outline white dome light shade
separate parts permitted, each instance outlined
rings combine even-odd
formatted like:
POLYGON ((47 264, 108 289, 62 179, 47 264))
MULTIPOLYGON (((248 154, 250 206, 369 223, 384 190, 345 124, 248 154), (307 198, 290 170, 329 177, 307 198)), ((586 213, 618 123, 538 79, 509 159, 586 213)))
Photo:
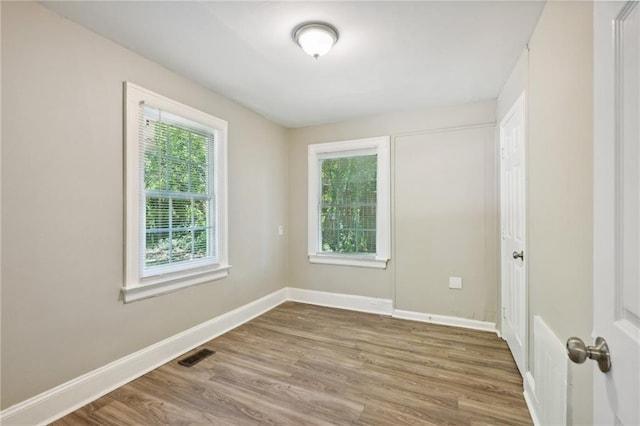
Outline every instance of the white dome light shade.
POLYGON ((326 54, 337 41, 338 37, 337 31, 332 27, 326 24, 320 23, 313 23, 301 26, 294 32, 294 39, 299 46, 308 54, 316 59, 326 54))

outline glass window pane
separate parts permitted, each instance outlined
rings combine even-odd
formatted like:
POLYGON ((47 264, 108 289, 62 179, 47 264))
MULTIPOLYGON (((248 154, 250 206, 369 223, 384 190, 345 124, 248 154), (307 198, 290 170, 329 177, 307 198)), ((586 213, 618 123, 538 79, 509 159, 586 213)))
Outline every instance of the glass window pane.
POLYGON ((162 265, 170 263, 171 249, 171 242, 168 232, 161 233, 147 232, 146 237, 145 262, 146 267, 162 265))
POLYGON ((190 178, 189 169, 189 164, 186 162, 173 161, 172 159, 169 164, 169 190, 173 192, 189 192, 189 182, 190 178))
POLYGON ((168 174, 167 163, 167 159, 160 156, 157 152, 149 151, 145 151, 144 178, 145 190, 164 190, 168 189, 167 182, 168 174))
POLYGON ((343 253, 375 253, 376 249, 375 237, 376 221, 376 193, 377 155, 372 155, 329 159, 321 161, 321 205, 320 209, 321 233, 321 251, 343 253))
POLYGON ((160 160, 156 152, 150 151, 146 151, 145 154, 144 169, 145 185, 145 189, 150 189, 154 190, 159 189, 165 189, 160 187, 159 186, 159 181, 161 177, 160 172, 160 160))
POLYGON ((206 194, 208 189, 207 170, 206 164, 191 164, 191 192, 197 194, 206 194))
POLYGON ((191 155, 190 159, 193 163, 200 164, 206 164, 208 157, 208 144, 209 138, 203 136, 192 132, 191 137, 191 155))
POLYGON ((208 202, 204 200, 194 200, 193 216, 194 218, 194 227, 203 227, 207 226, 208 202))
POLYGON ((146 200, 146 230, 159 229, 168 229, 170 225, 169 220, 169 210, 170 202, 169 198, 147 197, 146 200))
POLYGON ((172 201, 172 209, 171 213, 172 221, 172 225, 173 229, 180 228, 187 228, 191 227, 192 223, 192 201, 189 199, 178 199, 174 198, 172 201))
POLYGON ((178 127, 170 126, 169 129, 169 156, 174 160, 185 161, 189 161, 191 156, 190 153, 190 132, 178 127))
POLYGON ((173 245, 172 262, 178 262, 192 259, 192 233, 189 231, 182 232, 173 232, 173 245))
POLYGON ((194 231, 194 252, 193 254, 194 258, 202 258, 207 256, 207 235, 209 231, 207 229, 203 230, 198 230, 194 231))
POLYGON ((169 126, 165 124, 161 123, 156 123, 154 128, 155 138, 155 148, 159 155, 163 158, 168 158, 170 149, 169 138, 169 126))

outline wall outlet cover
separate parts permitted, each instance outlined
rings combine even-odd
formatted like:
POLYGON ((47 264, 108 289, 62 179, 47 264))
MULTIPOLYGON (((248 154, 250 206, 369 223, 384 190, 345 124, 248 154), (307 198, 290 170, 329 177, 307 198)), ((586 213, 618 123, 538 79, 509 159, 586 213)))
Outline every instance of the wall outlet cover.
POLYGON ((449 277, 449 288, 452 289, 462 289, 462 278, 460 277, 449 277))

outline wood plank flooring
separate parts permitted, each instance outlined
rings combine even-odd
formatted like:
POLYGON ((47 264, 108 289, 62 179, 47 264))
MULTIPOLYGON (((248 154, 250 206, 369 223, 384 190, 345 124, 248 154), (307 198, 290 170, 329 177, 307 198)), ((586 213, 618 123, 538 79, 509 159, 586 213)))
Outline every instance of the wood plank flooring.
POLYGON ((298 425, 532 425, 522 394, 522 380, 506 344, 492 333, 394 319, 389 317, 287 302, 267 313, 201 346, 217 352, 191 368, 181 366, 174 360, 57 421, 53 425, 138 425, 171 424, 255 425, 259 424, 298 425))

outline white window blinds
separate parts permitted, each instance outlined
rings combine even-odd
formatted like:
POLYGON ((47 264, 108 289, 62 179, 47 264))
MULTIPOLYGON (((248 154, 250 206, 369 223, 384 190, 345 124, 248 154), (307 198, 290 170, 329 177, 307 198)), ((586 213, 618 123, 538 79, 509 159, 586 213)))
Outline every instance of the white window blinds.
POLYGON ((144 226, 140 226, 140 269, 143 277, 216 263, 218 256, 218 248, 216 236, 216 172, 215 167, 216 131, 200 124, 142 103, 139 110, 140 150, 139 154, 140 210, 144 226))
POLYGON ((326 253, 339 253, 362 254, 376 253, 377 201, 377 155, 358 156, 321 159, 321 190, 319 208, 321 234, 320 251, 326 253))

